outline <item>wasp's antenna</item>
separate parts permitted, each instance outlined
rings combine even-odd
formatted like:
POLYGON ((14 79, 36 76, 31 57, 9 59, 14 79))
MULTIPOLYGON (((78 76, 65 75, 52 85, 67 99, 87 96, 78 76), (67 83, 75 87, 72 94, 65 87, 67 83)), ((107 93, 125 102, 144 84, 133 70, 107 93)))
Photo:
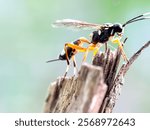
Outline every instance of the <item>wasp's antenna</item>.
POLYGON ((129 24, 137 21, 148 19, 150 19, 150 17, 143 17, 146 16, 150 15, 150 12, 146 13, 145 13, 141 15, 135 17, 129 20, 121 26, 125 27, 128 23, 129 24))
POLYGON ((124 43, 127 41, 128 37, 126 37, 123 42, 124 43))
POLYGON ((131 23, 142 20, 149 19, 150 19, 150 17, 146 17, 142 18, 136 19, 135 20, 128 22, 128 24, 131 23))
POLYGON ((51 60, 45 62, 47 63, 52 62, 60 60, 61 59, 55 59, 51 60))
POLYGON ((129 20, 124 24, 123 23, 123 27, 133 20, 134 20, 143 16, 144 15, 141 15, 137 16, 129 20))

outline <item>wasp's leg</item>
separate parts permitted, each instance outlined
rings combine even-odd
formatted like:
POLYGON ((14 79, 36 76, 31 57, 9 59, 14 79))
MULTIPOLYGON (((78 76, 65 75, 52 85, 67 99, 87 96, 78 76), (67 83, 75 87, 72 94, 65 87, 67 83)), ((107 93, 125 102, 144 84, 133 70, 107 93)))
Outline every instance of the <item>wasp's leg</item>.
POLYGON ((91 43, 88 39, 84 37, 80 37, 78 40, 81 42, 79 43, 86 43, 91 44, 91 43))
POLYGON ((100 48, 96 47, 93 53, 93 54, 92 61, 97 53, 98 53, 99 49, 100 48))
MULTIPOLYGON (((91 42, 87 39, 85 37, 81 37, 80 39, 79 37, 80 44, 78 44, 82 46, 83 43, 86 43, 91 44, 91 42)), ((83 48, 85 49, 81 52, 85 52, 82 62, 84 62, 86 59, 88 54, 89 48, 88 46, 87 48, 83 48)), ((80 51, 80 50, 79 49, 79 51, 80 51)))
POLYGON ((126 41, 127 41, 128 37, 126 37, 123 42, 122 45, 123 47, 126 41))
POLYGON ((84 48, 80 46, 69 43, 66 43, 65 46, 67 46, 71 48, 75 49, 80 52, 85 52, 83 60, 84 62, 86 58, 88 53, 88 48, 84 48))
POLYGON ((86 59, 89 51, 93 51, 95 49, 96 45, 94 44, 92 44, 88 46, 83 57, 82 63, 83 61, 84 63, 86 59))
POLYGON ((89 51, 88 48, 84 54, 82 62, 85 62, 89 51))
POLYGON ((107 41, 105 44, 105 54, 107 52, 108 48, 107 41))
POLYGON ((74 69, 74 76, 77 75, 78 75, 78 70, 75 58, 75 56, 72 56, 73 63, 74 69))
POLYGON ((66 43, 65 46, 65 47, 69 47, 73 49, 75 49, 80 52, 85 52, 85 54, 83 60, 84 62, 87 56, 88 52, 88 49, 90 48, 85 48, 81 47, 83 43, 86 43, 91 44, 91 42, 87 39, 83 37, 82 37, 80 38, 73 43, 75 44, 70 43, 66 43))
POLYGON ((67 67, 65 72, 64 77, 65 78, 68 72, 70 65, 68 54, 66 46, 66 44, 64 48, 66 56, 67 67))
MULTIPOLYGON (((97 45, 93 44, 91 50, 94 50, 93 55, 93 60, 95 56, 97 54, 99 50, 102 45, 103 44, 99 44, 97 45)), ((107 46, 104 47, 106 47, 105 50, 106 48, 105 52, 107 50, 107 46)), ((107 44, 106 42, 105 44, 107 44)))
POLYGON ((118 44, 121 51, 122 56, 125 61, 128 62, 128 59, 125 53, 121 42, 119 38, 114 38, 116 39, 112 39, 112 43, 117 43, 118 44))
MULTIPOLYGON (((66 56, 67 66, 65 74, 64 73, 64 78, 65 78, 69 69, 70 65, 68 54, 67 49, 67 47, 69 47, 73 49, 77 50, 81 52, 86 52, 86 48, 82 48, 81 46, 75 45, 71 43, 66 43, 64 48, 66 56)), ((76 63, 75 59, 73 59, 74 68, 77 68, 76 65, 76 63)), ((73 56, 72 54, 72 58, 74 58, 74 54, 73 56)), ((75 69, 74 69, 74 71, 77 71, 75 69)), ((75 72, 74 72, 74 73, 75 73, 75 72)))
POLYGON ((71 49, 75 49, 81 52, 85 52, 86 50, 87 49, 80 46, 70 43, 66 43, 65 45, 65 49, 67 47, 73 48, 71 49))
POLYGON ((69 47, 73 49, 75 49, 81 52, 85 52, 86 50, 86 48, 83 48, 82 45, 84 43, 92 44, 91 43, 88 39, 84 38, 86 37, 82 37, 72 43, 67 43, 66 42, 65 47, 69 47))
POLYGON ((68 63, 67 61, 67 67, 65 72, 64 77, 65 78, 68 72, 70 66, 70 62, 68 63))
MULTIPOLYGON (((82 45, 84 43, 92 44, 91 43, 88 39, 84 38, 86 37, 81 37, 80 39, 79 37, 80 44, 78 45, 82 45)), ((84 47, 85 50, 81 52, 85 52, 85 54, 84 54, 82 62, 85 62, 86 59, 88 54, 89 48, 88 46, 86 49, 84 47)), ((79 49, 79 51, 80 51, 80 50, 79 49)))

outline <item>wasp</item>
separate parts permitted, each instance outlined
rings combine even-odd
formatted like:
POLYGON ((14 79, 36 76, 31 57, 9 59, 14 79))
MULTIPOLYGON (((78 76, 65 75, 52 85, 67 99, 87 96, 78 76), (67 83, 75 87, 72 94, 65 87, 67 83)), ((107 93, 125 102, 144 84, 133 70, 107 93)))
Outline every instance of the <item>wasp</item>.
POLYGON ((64 77, 66 76, 69 69, 70 63, 70 59, 72 59, 74 67, 74 76, 77 70, 77 66, 75 58, 75 54, 76 54, 79 52, 84 52, 83 61, 83 63, 86 59, 89 51, 93 51, 93 57, 96 55, 99 50, 99 49, 104 43, 105 47, 105 52, 107 49, 107 45, 108 41, 111 41, 113 43, 118 44, 119 48, 120 48, 122 57, 123 57, 124 61, 128 62, 128 59, 124 51, 123 46, 123 42, 121 42, 121 38, 122 38, 124 33, 124 29, 128 24, 136 22, 141 20, 150 19, 150 12, 140 15, 135 17, 129 20, 123 24, 118 23, 112 24, 113 23, 98 24, 90 23, 82 21, 70 19, 57 20, 54 24, 53 22, 53 27, 65 27, 69 28, 72 27, 78 29, 94 29, 94 31, 90 34, 91 40, 86 39, 88 38, 82 37, 72 42, 65 43, 63 51, 59 56, 57 59, 47 61, 47 62, 51 62, 61 60, 66 60, 67 62, 67 66, 66 71, 64 75, 64 77), (82 47, 84 43, 88 43, 88 47, 82 47))

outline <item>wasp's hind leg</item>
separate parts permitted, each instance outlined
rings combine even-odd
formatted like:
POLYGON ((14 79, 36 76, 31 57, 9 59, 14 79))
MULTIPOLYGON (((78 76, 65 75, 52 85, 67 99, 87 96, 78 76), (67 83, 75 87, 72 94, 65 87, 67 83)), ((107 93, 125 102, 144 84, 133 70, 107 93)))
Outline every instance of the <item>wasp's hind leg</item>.
POLYGON ((64 48, 66 56, 67 66, 66 72, 64 76, 65 77, 66 76, 69 69, 70 64, 69 59, 72 58, 74 67, 74 75, 76 75, 78 73, 77 66, 76 62, 75 57, 74 55, 78 52, 83 52, 88 53, 87 48, 83 48, 82 46, 84 42, 85 43, 91 44, 89 40, 83 37, 80 38, 72 43, 66 43, 64 48), (68 57, 68 54, 67 47, 72 48, 73 49, 70 56, 70 53, 68 57))
POLYGON ((68 72, 70 65, 68 54, 66 44, 65 45, 64 50, 65 52, 67 65, 66 70, 64 75, 64 79, 65 78, 68 72))
POLYGON ((80 52, 85 52, 87 48, 83 48, 82 46, 84 42, 85 43, 91 44, 91 42, 87 39, 84 37, 80 37, 80 38, 72 43, 67 43, 66 42, 65 47, 69 47, 76 50, 80 52))
POLYGON ((75 58, 75 56, 72 57, 72 58, 74 69, 74 76, 78 76, 78 71, 77 64, 75 58))
POLYGON ((64 77, 65 78, 68 72, 70 65, 70 64, 71 63, 67 62, 67 67, 65 72, 64 77))
MULTIPOLYGON (((85 52, 86 50, 87 49, 80 46, 70 43, 66 43, 65 45, 65 49, 67 47, 69 47, 76 50, 80 52, 85 52)), ((67 51, 66 49, 65 53, 67 51)))
POLYGON ((69 69, 70 65, 69 59, 72 58, 74 67, 74 74, 75 74, 77 70, 78 73, 77 68, 77 67, 74 55, 76 54, 73 54, 77 52, 77 51, 81 52, 85 52, 86 50, 87 49, 80 46, 70 43, 66 43, 64 48, 66 57, 67 65, 66 71, 64 75, 64 79, 65 78, 69 69), (72 49, 73 49, 71 52, 68 52, 67 47, 71 48, 72 49), (69 53, 69 55, 67 54, 69 53))

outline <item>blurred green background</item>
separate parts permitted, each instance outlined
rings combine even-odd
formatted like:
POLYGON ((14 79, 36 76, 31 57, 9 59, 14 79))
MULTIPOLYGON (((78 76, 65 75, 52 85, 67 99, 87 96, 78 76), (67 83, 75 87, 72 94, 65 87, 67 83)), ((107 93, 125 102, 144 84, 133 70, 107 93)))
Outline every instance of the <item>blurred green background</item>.
MULTIPOLYGON (((118 22, 123 23, 129 19, 140 14, 150 11, 150 0, 144 0, 139 1, 133 0, 62 0, 0 0, 0 112, 42 112, 49 84, 57 78, 58 76, 63 75, 66 68, 66 62, 55 62, 50 64, 46 64, 46 61, 57 57, 62 50, 65 42, 73 41, 79 37, 84 36, 88 38, 90 31, 73 31, 65 29, 52 28, 51 25, 55 20, 67 18, 76 19, 96 23, 113 23, 118 22)), ((126 76, 124 87, 115 108, 114 112, 150 112, 150 71, 149 67, 150 61, 150 48, 147 48, 133 65, 126 76)), ((146 42, 150 39, 150 20, 145 20, 130 25, 126 27, 124 37, 128 37, 128 41, 126 42, 125 51, 128 57, 129 57, 146 42)), ((80 66, 82 54, 77 55, 78 66, 80 66)), ((73 71, 71 68, 69 74, 73 75, 73 71)), ((92 59, 89 55, 88 59, 92 59)))

